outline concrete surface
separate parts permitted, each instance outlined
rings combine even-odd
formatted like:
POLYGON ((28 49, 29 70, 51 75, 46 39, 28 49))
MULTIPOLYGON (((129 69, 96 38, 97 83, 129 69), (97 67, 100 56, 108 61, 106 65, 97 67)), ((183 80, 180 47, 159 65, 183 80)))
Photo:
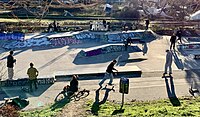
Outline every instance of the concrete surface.
MULTIPOLYGON (((124 96, 126 101, 137 100, 153 100, 162 98, 168 98, 172 95, 178 97, 185 96, 189 96, 188 89, 191 85, 192 82, 195 82, 195 87, 198 88, 199 78, 199 61, 195 61, 196 64, 185 68, 185 64, 190 65, 191 61, 186 62, 186 58, 177 52, 176 53, 179 61, 175 60, 172 65, 173 73, 173 80, 167 79, 162 78, 162 74, 164 69, 165 57, 165 50, 169 48, 169 37, 164 36, 156 40, 152 41, 148 44, 148 50, 147 54, 144 59, 134 60, 134 57, 139 58, 144 57, 139 53, 126 53, 126 56, 124 56, 124 52, 119 52, 86 58, 82 59, 82 61, 86 61, 86 63, 80 61, 75 64, 74 61, 78 52, 82 50, 86 50, 99 44, 78 45, 68 46, 57 48, 52 48, 36 47, 29 49, 16 50, 14 56, 17 60, 15 67, 15 79, 20 78, 27 77, 26 72, 29 66, 30 61, 34 63, 36 68, 38 68, 39 72, 39 77, 57 74, 59 71, 69 73, 77 73, 85 70, 94 72, 95 71, 104 71, 109 63, 114 59, 118 60, 120 56, 125 57, 126 59, 117 63, 117 66, 126 66, 128 70, 131 66, 136 66, 142 70, 142 77, 136 78, 130 78, 130 85, 129 94, 124 96), (184 70, 180 69, 180 60, 184 66, 184 70), (198 70, 191 70, 192 67, 198 70), (171 88, 169 90, 168 84, 171 88), (131 61, 127 61, 130 59, 131 61)), ((52 103, 56 95, 62 90, 63 86, 64 86, 70 83, 68 81, 58 82, 52 85, 40 85, 38 90, 32 93, 28 93, 21 91, 21 87, 5 87, 1 88, 1 97, 5 96, 10 97, 19 95, 23 97, 28 99, 31 103, 24 109, 30 109, 39 107, 47 104, 52 103)), ((99 88, 98 83, 100 79, 97 80, 93 79, 94 80, 81 80, 80 85, 81 89, 89 89, 91 92, 87 98, 91 99, 95 99, 95 91, 99 88)), ((108 100, 115 100, 120 102, 121 98, 121 94, 119 92, 119 79, 114 79, 115 88, 115 92, 110 91, 109 94, 108 100)), ((105 90, 100 90, 100 101, 105 95, 105 90)), ((8 51, 6 51, 6 56, 5 54, 3 58, 8 55, 8 51)), ((6 58, 0 61, 6 62, 6 58)), ((141 44, 137 44, 140 48, 141 48, 141 44)), ((4 80, 7 78, 5 76, 4 80)))

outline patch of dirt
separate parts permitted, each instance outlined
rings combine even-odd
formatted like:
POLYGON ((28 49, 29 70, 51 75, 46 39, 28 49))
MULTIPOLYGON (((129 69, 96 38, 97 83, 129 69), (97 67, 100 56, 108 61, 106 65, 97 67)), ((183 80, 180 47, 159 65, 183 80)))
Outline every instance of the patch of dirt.
POLYGON ((58 117, 86 117, 90 114, 90 110, 87 110, 85 109, 86 105, 87 99, 82 99, 78 101, 72 101, 66 106, 65 106, 59 115, 56 116, 58 117))

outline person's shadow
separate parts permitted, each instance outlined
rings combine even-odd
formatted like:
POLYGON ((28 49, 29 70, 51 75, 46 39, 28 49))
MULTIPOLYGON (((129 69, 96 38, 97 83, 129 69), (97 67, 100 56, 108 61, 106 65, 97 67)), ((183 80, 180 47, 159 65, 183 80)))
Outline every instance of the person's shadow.
POLYGON ((181 106, 181 104, 179 100, 176 95, 175 90, 173 79, 172 75, 169 79, 170 79, 170 84, 169 86, 169 82, 166 76, 165 78, 164 76, 165 80, 166 86, 168 97, 169 98, 171 103, 172 103, 173 106, 181 106))
POLYGON ((175 53, 177 52, 172 52, 172 54, 174 58, 174 62, 178 68, 179 69, 183 70, 184 68, 184 66, 182 60, 178 58, 177 54, 175 53))
POLYGON ((96 90, 95 102, 93 104, 91 110, 92 114, 98 116, 98 112, 100 108, 100 105, 105 103, 107 101, 109 94, 110 91, 116 91, 114 89, 114 85, 112 89, 108 88, 106 88, 106 87, 101 90, 105 90, 105 94, 103 99, 102 100, 102 101, 99 100, 99 96, 100 90, 102 87, 98 87, 100 88, 96 90))

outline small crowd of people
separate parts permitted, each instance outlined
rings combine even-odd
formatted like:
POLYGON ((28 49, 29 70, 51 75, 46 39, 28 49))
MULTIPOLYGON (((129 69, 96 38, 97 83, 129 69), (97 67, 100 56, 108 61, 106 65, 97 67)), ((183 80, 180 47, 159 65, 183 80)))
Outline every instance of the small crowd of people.
POLYGON ((61 27, 60 27, 59 23, 57 23, 54 19, 54 22, 49 24, 47 31, 50 32, 57 32, 61 31, 61 27))
POLYGON ((174 51, 175 49, 175 43, 179 40, 182 45, 182 32, 180 28, 176 33, 174 32, 171 37, 170 40, 170 44, 171 42, 170 47, 170 51, 172 48, 172 46, 174 51), (177 39, 177 37, 178 37, 178 38, 177 39))
MULTIPOLYGON (((27 74, 29 78, 29 85, 31 93, 33 90, 33 84, 34 86, 36 91, 38 89, 37 78, 39 74, 39 71, 35 68, 33 63, 31 61, 30 66, 27 71, 27 74)), ((109 85, 112 85, 113 80, 114 76, 113 77, 114 73, 113 70, 117 71, 118 73, 118 70, 114 68, 114 65, 118 62, 115 60, 113 60, 108 66, 104 77, 102 81, 98 84, 101 86, 107 78, 110 78, 109 85)), ((12 51, 8 52, 11 53, 7 56, 7 60, 8 76, 8 80, 13 80, 14 72, 14 64, 16 64, 16 58, 15 60, 13 56, 14 52, 12 51)), ((64 89, 64 90, 73 92, 77 92, 78 90, 78 75, 73 75, 71 81, 70 80, 70 85, 67 85, 64 89)))
POLYGON ((91 22, 90 20, 90 30, 99 31, 106 31, 110 30, 110 22, 106 22, 106 20, 101 21, 103 22, 97 21, 91 22))
POLYGON ((182 32, 181 29, 177 30, 176 32, 174 32, 170 39, 170 50, 167 49, 166 52, 166 58, 165 67, 163 75, 164 77, 166 73, 167 75, 168 68, 169 70, 169 74, 171 77, 172 71, 172 67, 173 55, 172 48, 175 52, 175 44, 177 41, 181 41, 179 43, 183 44, 182 43, 182 32))
MULTIPOLYGON (((31 93, 33 90, 32 86, 34 85, 36 90, 38 88, 37 85, 37 77, 39 73, 37 69, 35 68, 33 63, 30 63, 30 68, 28 68, 27 73, 27 74, 29 77, 29 83, 31 93)), ((10 53, 7 58, 7 62, 8 74, 8 80, 13 80, 14 72, 14 64, 16 64, 16 58, 15 60, 13 56, 14 52, 12 51, 8 52, 10 53)))

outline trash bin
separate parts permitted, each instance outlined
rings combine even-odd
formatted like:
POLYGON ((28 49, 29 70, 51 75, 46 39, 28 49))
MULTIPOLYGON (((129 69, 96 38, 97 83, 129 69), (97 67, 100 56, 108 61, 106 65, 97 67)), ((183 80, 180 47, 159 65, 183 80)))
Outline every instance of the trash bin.
POLYGON ((121 78, 120 79, 120 85, 119 89, 120 87, 119 92, 121 93, 128 94, 129 90, 129 79, 124 77, 123 77, 121 78))

